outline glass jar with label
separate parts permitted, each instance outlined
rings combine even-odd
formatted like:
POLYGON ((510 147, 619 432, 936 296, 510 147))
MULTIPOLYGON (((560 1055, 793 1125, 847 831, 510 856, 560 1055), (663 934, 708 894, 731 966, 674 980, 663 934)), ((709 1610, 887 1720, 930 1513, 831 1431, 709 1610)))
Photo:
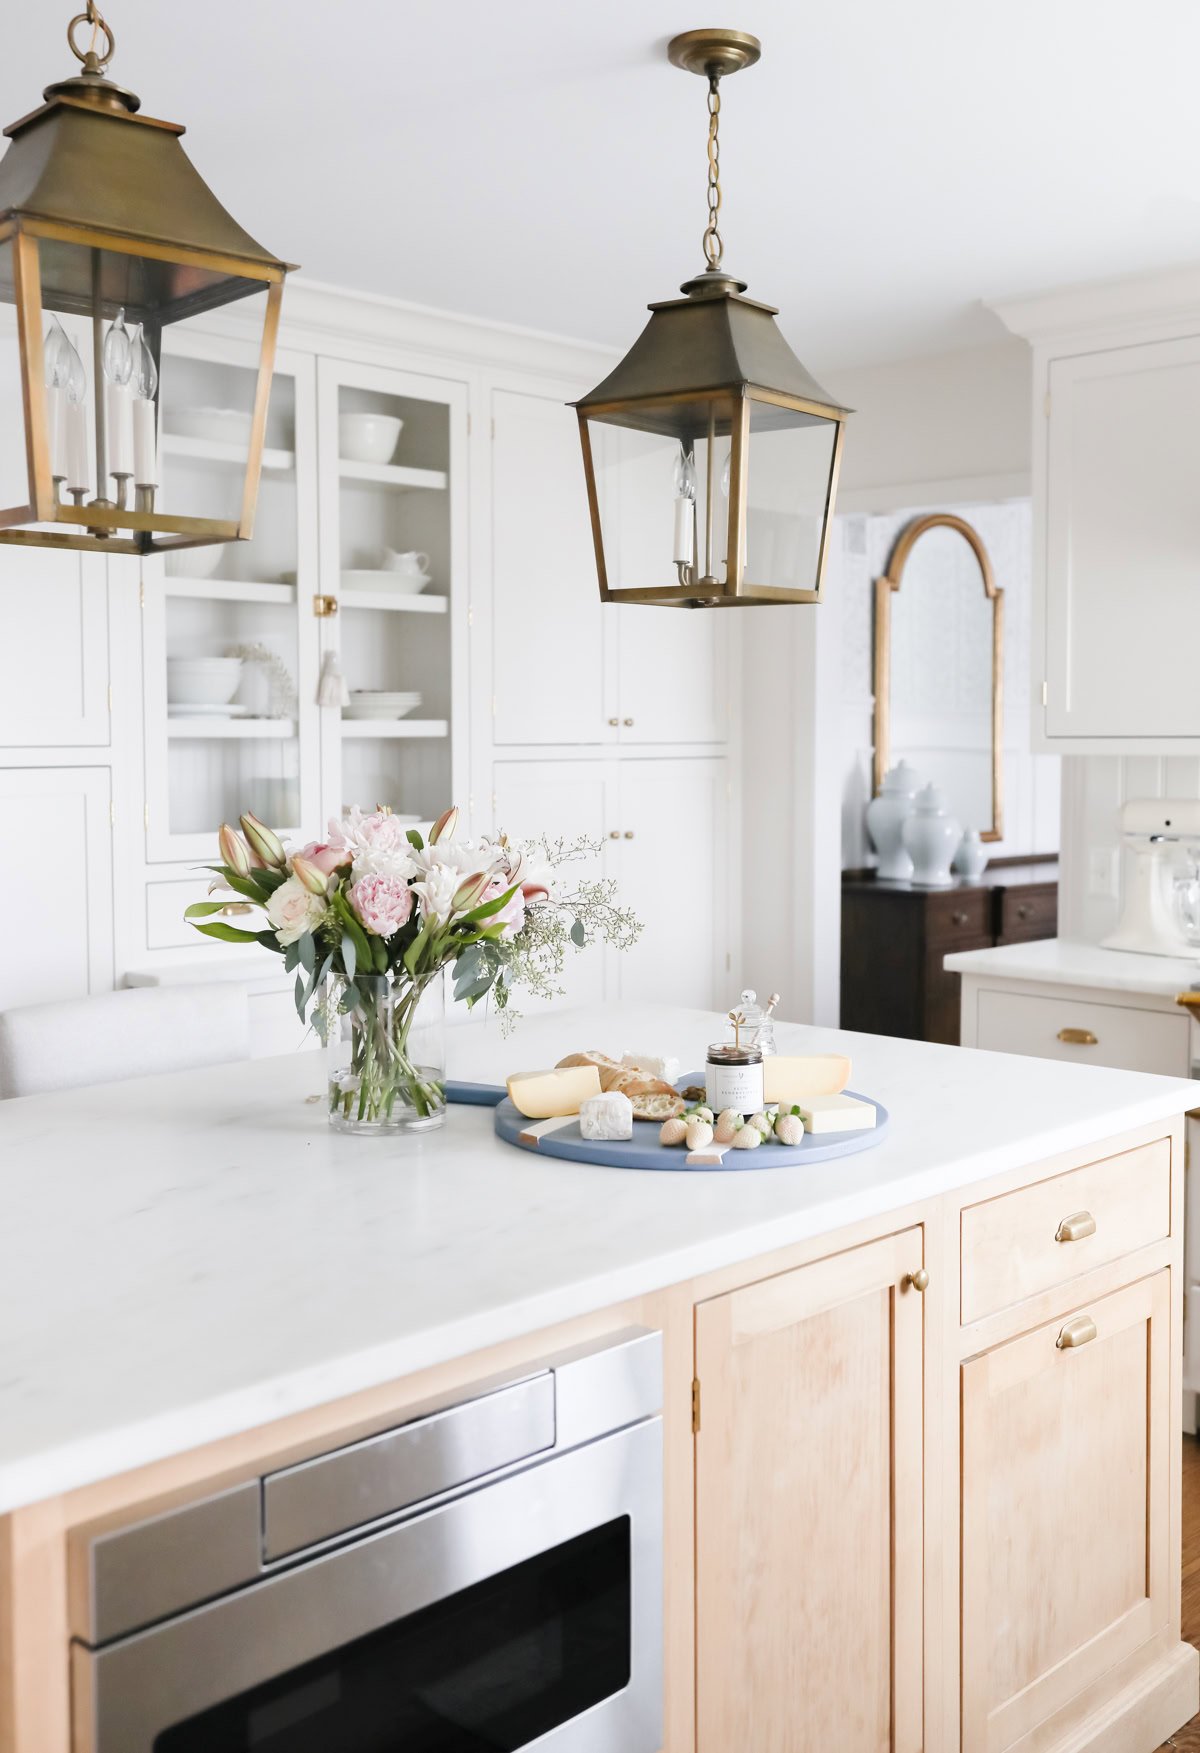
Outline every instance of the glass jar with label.
POLYGON ((764 1096, 763 1053, 757 1045, 741 1044, 727 1041, 709 1045, 706 1059, 706 1102, 715 1114, 729 1108, 748 1116, 762 1109, 764 1096))

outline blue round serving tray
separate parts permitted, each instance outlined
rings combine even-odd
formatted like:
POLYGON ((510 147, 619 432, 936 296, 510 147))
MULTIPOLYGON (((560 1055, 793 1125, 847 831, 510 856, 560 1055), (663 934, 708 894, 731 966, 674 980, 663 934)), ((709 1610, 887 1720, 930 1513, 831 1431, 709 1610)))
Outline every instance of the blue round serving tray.
MULTIPOLYGON (((628 1141, 595 1141, 582 1139, 578 1118, 527 1143, 519 1135, 535 1124, 522 1115, 506 1095, 494 1109, 494 1126, 497 1137, 524 1150, 571 1161, 629 1169, 699 1172, 716 1172, 811 1165, 870 1149, 879 1144, 887 1134, 890 1116, 884 1105, 874 1101, 877 1119, 875 1128, 841 1133, 807 1134, 799 1146, 766 1143, 753 1150, 728 1150, 721 1161, 713 1163, 690 1162, 685 1146, 667 1147, 659 1143, 660 1122, 634 1122, 633 1138, 628 1141)), ((678 1089, 703 1082, 703 1077, 694 1073, 679 1080, 678 1089)))

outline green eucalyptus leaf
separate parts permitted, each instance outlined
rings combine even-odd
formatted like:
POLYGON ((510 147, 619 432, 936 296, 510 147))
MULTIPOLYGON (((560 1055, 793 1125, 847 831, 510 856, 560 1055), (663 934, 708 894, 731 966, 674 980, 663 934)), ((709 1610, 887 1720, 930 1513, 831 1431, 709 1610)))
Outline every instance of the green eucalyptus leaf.
POLYGON ((315 941, 311 932, 305 932, 298 940, 300 965, 311 975, 316 963, 316 948, 315 941))
POLYGON ((414 828, 408 828, 406 837, 410 845, 419 852, 424 850, 424 842, 422 837, 418 831, 414 828))
POLYGON ((570 933, 571 941, 579 948, 585 947, 587 940, 586 931, 581 920, 576 918, 571 927, 570 933))
POLYGON ((293 942, 284 948, 284 967, 286 972, 293 972, 299 964, 299 947, 297 942, 293 942))

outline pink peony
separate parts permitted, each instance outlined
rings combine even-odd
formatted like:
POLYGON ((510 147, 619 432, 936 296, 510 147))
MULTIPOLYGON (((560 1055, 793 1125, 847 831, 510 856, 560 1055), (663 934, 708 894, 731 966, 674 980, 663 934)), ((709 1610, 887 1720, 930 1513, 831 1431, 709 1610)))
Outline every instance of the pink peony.
POLYGON ((325 843, 313 842, 301 849, 300 855, 328 877, 337 869, 351 863, 351 853, 348 848, 335 846, 325 843))
POLYGON ((350 889, 350 899, 355 912, 367 932, 385 939, 393 936, 409 921, 413 906, 413 894, 406 880, 391 874, 375 873, 362 876, 350 889))

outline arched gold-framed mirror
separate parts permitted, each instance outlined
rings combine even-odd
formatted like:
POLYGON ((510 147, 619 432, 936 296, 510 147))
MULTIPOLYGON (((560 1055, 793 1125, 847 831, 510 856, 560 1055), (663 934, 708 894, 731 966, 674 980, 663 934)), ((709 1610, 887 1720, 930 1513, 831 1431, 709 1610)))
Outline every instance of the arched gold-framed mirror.
POLYGON ((967 521, 947 512, 918 516, 899 532, 883 575, 875 583, 874 632, 874 739, 873 794, 877 794, 894 756, 903 756, 948 794, 951 808, 966 827, 978 827, 983 841, 997 842, 1003 834, 1003 590, 997 584, 983 540, 967 521), (972 600, 971 585, 977 576, 983 590, 972 600), (908 604, 912 607, 902 624, 896 622, 908 604))

